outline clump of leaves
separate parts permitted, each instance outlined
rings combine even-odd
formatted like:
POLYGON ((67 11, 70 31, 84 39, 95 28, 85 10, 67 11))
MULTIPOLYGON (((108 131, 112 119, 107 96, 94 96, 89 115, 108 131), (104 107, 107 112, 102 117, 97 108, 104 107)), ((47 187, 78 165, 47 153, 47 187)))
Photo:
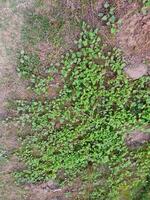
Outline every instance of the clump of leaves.
POLYGON ((146 15, 148 13, 150 6, 150 0, 143 0, 142 2, 143 6, 141 10, 144 15, 146 15))
POLYGON ((150 78, 146 76, 134 81, 130 80, 124 75, 123 70, 125 63, 119 50, 115 48, 110 49, 103 44, 97 30, 90 29, 84 22, 79 40, 77 42, 78 50, 74 52, 72 51, 66 54, 60 63, 62 78, 64 81, 64 85, 56 99, 43 101, 39 100, 33 100, 30 102, 21 100, 17 101, 18 118, 18 122, 26 126, 27 124, 31 125, 34 134, 26 137, 19 152, 20 157, 24 160, 28 168, 15 174, 20 181, 27 182, 34 182, 44 180, 55 179, 58 175, 60 171, 63 172, 63 178, 61 178, 61 182, 66 184, 74 180, 79 176, 84 184, 92 183, 94 189, 89 194, 89 199, 119 199, 124 193, 128 193, 130 198, 134 194, 134 190, 138 187, 139 183, 143 183, 146 179, 150 170, 150 161, 149 157, 150 153, 150 146, 145 146, 133 151, 129 150, 124 143, 125 133, 133 128, 140 128, 149 124, 150 120, 150 102, 149 98, 150 92, 149 88, 150 78), (90 165, 93 171, 87 173, 90 165))
POLYGON ((39 66, 40 62, 38 57, 35 53, 34 55, 32 54, 28 54, 24 52, 26 51, 22 50, 21 51, 19 54, 18 62, 17 71, 23 79, 27 79, 31 77, 33 72, 34 74, 37 70, 39 66))
POLYGON ((6 161, 8 157, 8 153, 0 144, 0 166, 2 166, 6 161))
POLYGON ((48 95, 48 89, 50 86, 51 81, 53 81, 53 78, 50 74, 49 76, 45 78, 38 76, 32 75, 31 82, 32 84, 30 88, 34 91, 36 95, 41 95, 43 94, 48 95))
POLYGON ((143 5, 146 7, 150 7, 150 0, 143 0, 143 5))
POLYGON ((103 8, 103 12, 101 12, 97 15, 101 18, 102 21, 106 23, 106 25, 110 27, 111 31, 111 33, 114 33, 112 34, 116 33, 116 28, 115 24, 116 22, 115 11, 115 7, 113 7, 107 0, 105 3, 104 1, 103 8))
POLYGON ((32 90, 36 95, 40 95, 44 94, 48 95, 48 89, 50 85, 53 80, 53 75, 58 72, 57 68, 51 65, 52 66, 48 67, 42 73, 42 68, 44 67, 40 67, 41 65, 40 60, 37 54, 26 53, 24 50, 22 50, 19 55, 17 71, 22 78, 29 81, 29 86, 28 88, 32 90))

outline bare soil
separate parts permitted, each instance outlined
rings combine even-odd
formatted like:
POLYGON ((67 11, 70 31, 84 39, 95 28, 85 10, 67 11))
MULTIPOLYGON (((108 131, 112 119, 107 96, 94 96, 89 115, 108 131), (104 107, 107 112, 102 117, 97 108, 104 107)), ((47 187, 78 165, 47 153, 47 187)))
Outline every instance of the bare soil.
POLYGON ((16 55, 18 47, 21 47, 20 39, 20 35, 21 27, 23 23, 23 13, 27 8, 31 7, 31 1, 27 1, 19 0, 21 1, 13 0, 14 1, 10 0, 6 1, 0 1, 0 11, 1 9, 0 16, 0 120, 1 118, 0 125, 0 170, 0 200, 22 200, 26 198, 26 192, 24 188, 16 184, 11 174, 15 169, 22 167, 18 160, 13 154, 13 153, 19 145, 18 140, 17 134, 17 130, 13 124, 9 123, 2 123, 2 120, 7 116, 9 112, 8 105, 8 99, 27 98, 30 96, 29 95, 25 88, 24 83, 21 81, 16 72, 16 55))
POLYGON ((144 15, 140 13, 136 13, 128 17, 124 17, 122 20, 123 20, 123 25, 118 35, 119 44, 122 49, 124 53, 127 57, 135 57, 141 62, 147 59, 150 59, 150 14, 144 15))
POLYGON ((139 148, 139 146, 144 145, 146 143, 150 142, 150 135, 145 133, 146 132, 143 132, 136 130, 133 132, 129 133, 126 137, 126 143, 128 147, 132 149, 133 148, 139 148))

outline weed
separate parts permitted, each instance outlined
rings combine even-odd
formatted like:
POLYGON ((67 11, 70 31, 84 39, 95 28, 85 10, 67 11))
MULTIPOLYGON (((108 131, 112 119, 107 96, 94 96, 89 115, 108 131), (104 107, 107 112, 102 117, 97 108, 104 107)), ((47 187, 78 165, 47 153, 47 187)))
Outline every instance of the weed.
POLYGON ((146 7, 150 7, 150 0, 143 0, 143 5, 146 7))
POLYGON ((110 27, 112 35, 113 34, 117 33, 116 32, 116 28, 115 24, 116 20, 115 13, 115 7, 111 6, 111 4, 107 1, 106 1, 103 6, 104 11, 102 12, 100 12, 98 16, 100 17, 102 21, 106 23, 106 25, 110 27))
POLYGON ((150 7, 150 0, 143 0, 142 2, 143 6, 141 10, 144 15, 146 15, 147 14, 150 7))
POLYGON ((19 55, 17 71, 23 79, 28 80, 29 80, 29 89, 33 90, 33 93, 34 91, 36 95, 48 94, 48 88, 53 80, 53 75, 58 72, 56 67, 55 69, 55 67, 51 65, 50 67, 45 68, 45 72, 42 72, 42 70, 40 68, 41 63, 37 55, 35 54, 28 54, 23 51, 25 50, 22 50, 19 55), (46 77, 43 76, 46 75, 46 77), (42 74, 43 73, 45 74, 42 74))
POLYGON ((17 71, 21 76, 22 78, 27 79, 31 77, 32 75, 32 73, 36 73, 36 72, 39 67, 40 61, 37 55, 36 54, 32 55, 34 54, 26 54, 23 49, 19 54, 18 63, 17 71))
MULTIPOLYGON (((149 7, 150 5, 150 0, 140 0, 136 1, 142 4, 142 6, 147 7, 149 7)), ((135 1, 133 0, 128 0, 130 3, 135 1)))
MULTIPOLYGON (((113 48, 108 52, 108 47, 102 43, 101 39, 98 34, 98 30, 93 30, 83 22, 80 39, 76 42, 78 49, 77 51, 71 51, 63 57, 59 67, 60 68, 64 85, 60 92, 58 97, 52 100, 32 100, 31 102, 20 100, 16 101, 17 105, 18 117, 15 119, 24 126, 31 125, 34 134, 26 137, 23 141, 22 146, 18 153, 27 166, 25 170, 14 174, 21 182, 35 182, 43 180, 55 179, 62 170, 64 174, 61 183, 68 184, 73 181, 79 176, 84 184, 93 183, 92 191, 88 193, 90 199, 99 199, 103 200, 108 199, 119 199, 126 187, 126 192, 131 197, 138 185, 144 182, 149 172, 150 161, 149 157, 150 153, 150 146, 145 146, 133 151, 129 150, 126 146, 124 140, 127 131, 145 126, 150 122, 149 77, 144 77, 134 81, 130 80, 124 75, 123 70, 125 63, 118 49, 113 48), (88 173, 89 166, 92 166, 92 172, 88 173)), ((49 80, 49 76, 34 86, 37 91, 42 86, 42 92, 46 93, 45 86, 45 81, 49 80)), ((30 81, 33 76, 32 70, 26 70, 30 81)))
POLYGON ((7 154, 6 150, 3 150, 5 149, 0 146, 0 167, 6 162, 7 158, 7 154))

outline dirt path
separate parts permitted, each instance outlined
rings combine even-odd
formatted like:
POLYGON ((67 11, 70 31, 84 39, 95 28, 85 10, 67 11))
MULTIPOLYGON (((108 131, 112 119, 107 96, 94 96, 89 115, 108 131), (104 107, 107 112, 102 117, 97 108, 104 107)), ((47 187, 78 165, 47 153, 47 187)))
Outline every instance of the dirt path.
POLYGON ((27 97, 26 90, 20 80, 16 73, 16 58, 17 48, 21 46, 20 37, 21 27, 23 23, 23 12, 32 6, 32 0, 24 1, 26 0, 5 0, 7 1, 0 0, 0 60, 0 200, 21 200, 25 199, 26 195, 24 189, 16 185, 11 175, 11 173, 15 168, 19 166, 17 159, 11 155, 18 145, 16 128, 10 124, 3 124, 2 119, 6 117, 9 111, 10 110, 6 108, 8 104, 8 99, 21 98, 27 97))

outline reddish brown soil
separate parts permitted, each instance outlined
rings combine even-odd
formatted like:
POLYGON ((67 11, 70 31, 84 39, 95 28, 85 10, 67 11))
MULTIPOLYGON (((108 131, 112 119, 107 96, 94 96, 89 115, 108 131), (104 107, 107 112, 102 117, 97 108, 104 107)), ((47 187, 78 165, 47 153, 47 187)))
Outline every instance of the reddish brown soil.
POLYGON ((137 13, 128 17, 125 16, 122 20, 123 20, 123 24, 120 31, 119 31, 117 40, 119 41, 119 45, 127 57, 136 57, 138 60, 143 61, 147 59, 150 59, 150 14, 146 15, 143 15, 139 13, 137 13))

